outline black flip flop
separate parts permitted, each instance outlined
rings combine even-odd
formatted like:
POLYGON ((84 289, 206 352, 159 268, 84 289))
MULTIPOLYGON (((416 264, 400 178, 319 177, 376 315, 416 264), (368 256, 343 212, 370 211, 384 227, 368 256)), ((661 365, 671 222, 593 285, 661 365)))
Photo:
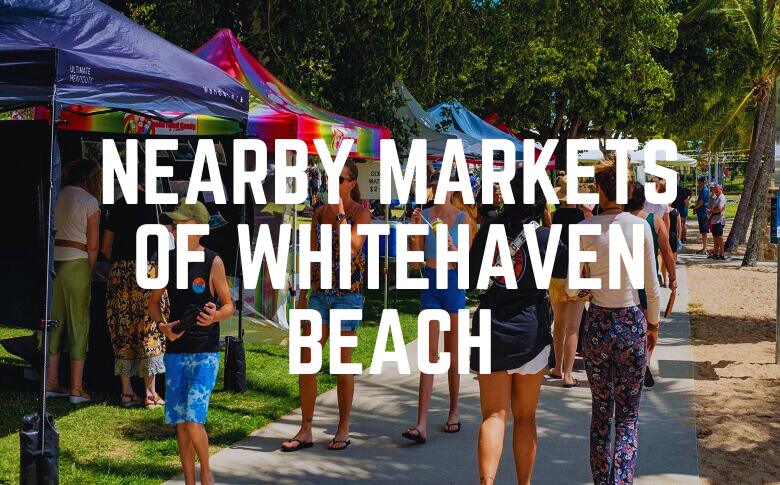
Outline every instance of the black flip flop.
POLYGON ((281 452, 293 452, 313 447, 313 442, 304 442, 300 440, 296 439, 292 439, 288 442, 297 442, 299 446, 293 447, 281 447, 281 452))
POLYGON ((333 451, 342 451, 348 448, 351 443, 351 439, 341 440, 337 440, 333 438, 328 446, 328 450, 333 451), (341 443, 345 444, 344 445, 344 446, 339 448, 333 447, 331 446, 335 444, 339 444, 341 443))
POLYGON ((551 370, 548 374, 550 378, 557 380, 559 380, 563 378, 563 376, 561 375, 556 375, 551 370))
POLYGON ((420 429, 416 427, 402 433, 402 437, 411 441, 417 444, 423 444, 427 442, 426 438, 423 438, 420 429), (417 435, 412 433, 413 429, 417 431, 417 435))
POLYGON ((573 380, 575 381, 571 384, 563 384, 562 388, 572 388, 579 387, 579 381, 576 379, 573 380))
POLYGON ((447 433, 451 434, 460 432, 461 428, 461 422, 459 421, 455 423, 452 423, 446 422, 444 426, 444 432, 447 433), (449 428, 456 426, 456 428, 454 431, 449 428))

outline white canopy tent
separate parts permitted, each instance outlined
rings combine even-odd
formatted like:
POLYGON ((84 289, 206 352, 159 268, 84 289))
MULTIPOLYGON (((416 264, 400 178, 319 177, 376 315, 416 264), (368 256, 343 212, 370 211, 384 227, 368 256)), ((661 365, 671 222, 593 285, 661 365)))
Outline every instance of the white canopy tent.
MULTIPOLYGON (((696 167, 696 160, 686 155, 678 153, 676 159, 665 158, 664 152, 658 152, 657 161, 663 164, 678 167, 696 167)), ((580 162, 591 163, 596 163, 603 159, 604 154, 599 150, 591 150, 578 153, 578 159, 580 162)), ((646 158, 644 149, 640 150, 629 152, 632 164, 638 164, 645 161, 646 158)))

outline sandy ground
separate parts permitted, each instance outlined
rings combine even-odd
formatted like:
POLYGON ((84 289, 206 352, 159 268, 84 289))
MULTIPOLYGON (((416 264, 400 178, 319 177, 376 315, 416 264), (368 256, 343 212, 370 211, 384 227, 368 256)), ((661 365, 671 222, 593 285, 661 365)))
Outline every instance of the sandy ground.
POLYGON ((731 263, 691 263, 688 267, 691 318, 693 327, 700 469, 702 484, 753 484, 780 483, 780 366, 774 364, 777 275, 775 265, 739 269, 739 260, 731 263))

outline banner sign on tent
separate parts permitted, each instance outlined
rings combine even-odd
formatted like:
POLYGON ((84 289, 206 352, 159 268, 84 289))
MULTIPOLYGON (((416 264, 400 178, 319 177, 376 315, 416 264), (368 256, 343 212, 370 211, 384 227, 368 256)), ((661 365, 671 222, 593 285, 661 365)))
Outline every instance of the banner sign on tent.
MULTIPOLYGON (((61 111, 59 128, 66 130, 109 133, 120 133, 138 136, 199 136, 235 134, 241 131, 240 125, 237 121, 203 115, 193 115, 181 116, 181 114, 168 112, 161 113, 168 121, 151 117, 147 117, 137 114, 111 110, 104 108, 80 106, 71 106, 61 111)), ((49 107, 36 107, 35 118, 41 120, 49 119, 50 111, 49 107)))

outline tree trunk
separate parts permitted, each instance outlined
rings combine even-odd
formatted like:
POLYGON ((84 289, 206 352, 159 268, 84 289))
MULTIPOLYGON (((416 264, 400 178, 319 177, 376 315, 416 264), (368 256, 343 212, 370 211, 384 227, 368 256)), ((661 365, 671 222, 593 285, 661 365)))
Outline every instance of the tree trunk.
MULTIPOLYGON (((767 217, 768 201, 767 197, 769 184, 772 177, 774 166, 774 137, 775 131, 774 122, 769 127, 771 143, 766 146, 761 169, 755 190, 753 194, 754 201, 750 204, 756 207, 749 238, 742 264, 742 266, 756 266, 759 257, 762 252, 764 240, 766 236, 767 226, 767 217)), ((770 106, 769 112, 774 119, 775 108, 770 106)), ((774 95, 772 101, 775 102, 774 95)))
MULTIPOLYGON (((757 173, 762 174, 766 163, 774 164, 774 118, 776 110, 776 97, 773 89, 773 93, 769 98, 769 105, 766 113, 762 136, 758 140, 758 145, 754 148, 763 150, 761 167, 757 173)), ((761 192, 754 189, 748 204, 747 215, 748 221, 752 217, 765 196, 766 188, 761 192)), ((754 187, 761 186, 762 180, 758 178, 754 184, 754 187)), ((765 173, 771 173, 772 167, 767 167, 768 172, 765 173)), ((740 244, 744 243, 744 235, 740 242, 740 244)))
POLYGON ((745 179, 743 189, 734 220, 725 245, 725 252, 733 252, 739 244, 743 244, 752 212, 748 210, 750 205, 754 187, 761 165, 761 160, 764 154, 767 125, 774 122, 767 123, 769 105, 774 96, 768 96, 757 101, 757 113, 758 121, 756 125, 758 131, 753 133, 753 139, 751 143, 751 149, 745 172, 745 179))

